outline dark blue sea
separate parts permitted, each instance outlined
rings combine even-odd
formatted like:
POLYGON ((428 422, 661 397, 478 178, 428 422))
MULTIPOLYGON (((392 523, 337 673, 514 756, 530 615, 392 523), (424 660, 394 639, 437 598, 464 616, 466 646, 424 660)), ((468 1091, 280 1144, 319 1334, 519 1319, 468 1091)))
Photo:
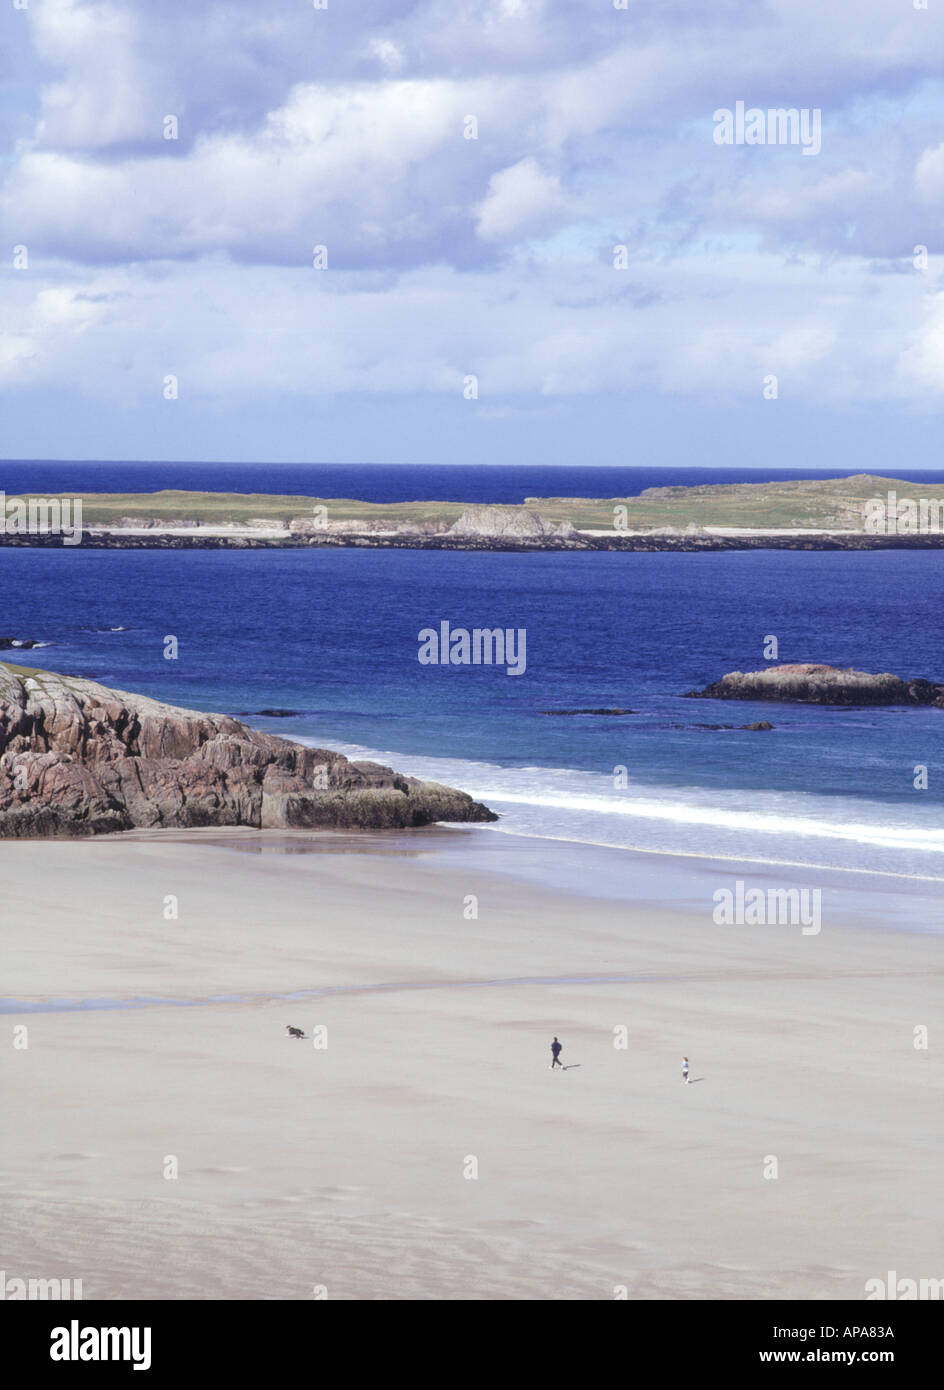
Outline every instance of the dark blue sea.
MULTIPOLYGON (((687 468, 596 466, 423 466, 393 465, 173 463, 21 461, 0 461, 0 490, 11 496, 32 491, 41 496, 70 492, 149 492, 165 489, 278 494, 386 502, 440 500, 517 504, 529 497, 578 496, 605 498, 635 496, 652 486, 766 482, 787 478, 805 479, 852 476, 861 469, 814 470, 687 468)), ((886 476, 927 483, 944 482, 944 471, 902 470, 889 466, 886 476)))
MULTIPOLYGON (((95 551, 0 548, 4 634, 50 644, 18 659, 198 709, 250 714, 250 724, 457 785, 485 800, 503 816, 494 833, 771 864, 791 864, 944 881, 944 712, 932 709, 847 709, 720 703, 681 698, 730 670, 762 668, 767 638, 777 638, 779 661, 812 661, 944 679, 940 618, 944 605, 944 559, 939 551, 507 554, 359 550, 239 551, 95 551), (516 677, 497 666, 428 666, 419 662, 419 632, 446 621, 454 627, 509 628, 526 632, 526 670, 516 677), (552 717, 544 711, 616 706, 632 715, 552 717), (700 724, 745 724, 761 718, 775 724, 771 732, 699 728, 700 724), (272 707, 296 710, 291 718, 265 718, 253 712, 272 707), (178 660, 164 659, 166 637, 178 638, 178 660), (928 787, 915 788, 916 768, 927 767, 928 787)), ((397 495, 511 501, 528 494, 627 493, 629 470, 506 470, 405 470, 397 495)), ((16 465, 0 482, 8 493, 118 487, 83 463, 67 484, 51 465, 16 465)), ((318 470, 285 469, 287 491, 387 499, 396 490, 388 468, 372 493, 368 471, 351 467, 330 488, 313 481, 318 470)), ((274 471, 220 467, 218 487, 238 491, 273 490, 274 471)), ((146 489, 183 484, 149 464, 146 489)), ((212 470, 199 467, 187 485, 207 488, 212 470)))

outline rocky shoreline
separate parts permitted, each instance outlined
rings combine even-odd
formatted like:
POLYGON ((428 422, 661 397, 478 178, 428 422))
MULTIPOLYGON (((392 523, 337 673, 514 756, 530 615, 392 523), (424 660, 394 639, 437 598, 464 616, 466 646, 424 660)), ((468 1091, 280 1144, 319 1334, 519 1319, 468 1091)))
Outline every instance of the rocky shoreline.
POLYGON ((351 761, 335 751, 307 747, 251 729, 232 717, 186 710, 87 680, 0 663, 0 838, 79 837, 138 828, 186 828, 206 826, 245 826, 260 828, 396 829, 429 825, 439 821, 473 823, 498 820, 494 813, 459 790, 407 777, 379 764, 351 761))
MULTIPOLYGON (((118 534, 89 528, 74 549, 162 549, 179 550, 355 548, 498 552, 624 551, 629 552, 692 552, 765 550, 848 551, 903 549, 927 550, 944 549, 944 534, 904 535, 874 535, 858 533, 826 533, 815 536, 771 533, 745 536, 633 534, 592 535, 580 532, 524 537, 510 535, 482 536, 394 532, 389 534, 361 533, 292 534, 282 537, 168 534, 159 530, 144 534, 118 534)), ((60 535, 0 535, 0 547, 57 548, 63 544, 60 535)))

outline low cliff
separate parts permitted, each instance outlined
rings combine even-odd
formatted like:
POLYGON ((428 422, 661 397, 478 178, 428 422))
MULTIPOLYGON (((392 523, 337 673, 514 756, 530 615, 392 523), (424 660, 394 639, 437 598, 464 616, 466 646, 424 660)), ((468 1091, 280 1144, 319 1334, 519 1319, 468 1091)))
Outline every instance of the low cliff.
POLYGON ((140 827, 173 828, 202 826, 301 827, 368 829, 420 826, 438 821, 475 822, 497 820, 493 813, 461 791, 407 777, 374 763, 352 762, 334 751, 310 748, 251 729, 232 717, 186 710, 85 680, 0 663, 0 838, 81 836, 140 827))
POLYGON ((519 506, 485 505, 475 505, 466 508, 461 515, 446 531, 446 536, 467 539, 524 541, 542 542, 557 537, 571 537, 577 534, 574 527, 567 521, 558 525, 544 521, 537 513, 519 506))

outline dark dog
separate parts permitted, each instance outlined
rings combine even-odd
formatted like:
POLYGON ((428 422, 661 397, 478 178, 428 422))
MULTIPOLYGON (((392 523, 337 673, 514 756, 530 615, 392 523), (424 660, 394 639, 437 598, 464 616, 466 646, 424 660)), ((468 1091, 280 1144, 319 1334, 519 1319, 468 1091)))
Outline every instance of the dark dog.
POLYGON ((287 1025, 286 1028, 290 1037, 301 1039, 305 1037, 303 1030, 287 1025))

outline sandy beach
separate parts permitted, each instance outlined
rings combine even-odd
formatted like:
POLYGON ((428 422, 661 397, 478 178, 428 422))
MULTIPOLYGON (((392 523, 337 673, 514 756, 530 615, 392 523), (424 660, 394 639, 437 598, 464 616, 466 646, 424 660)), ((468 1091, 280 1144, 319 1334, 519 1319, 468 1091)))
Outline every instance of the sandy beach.
POLYGON ((827 926, 815 937, 791 927, 716 926, 710 913, 563 895, 489 871, 485 855, 457 867, 453 850, 473 831, 287 837, 265 832, 132 834, 89 842, 4 843, 4 1095, 16 1121, 3 1136, 2 1264, 7 1277, 82 1278, 84 1298, 445 1299, 864 1298, 868 1278, 944 1276, 933 1211, 939 1184, 942 937, 827 926), (562 1038, 567 1071, 549 1072, 551 1035, 562 1038), (693 1085, 680 1082, 681 1055, 691 1057, 693 1085), (914 1029, 928 1027, 930 1047, 915 1049, 914 1029), (305 1029, 306 1041, 288 1039, 286 1023, 305 1029))

